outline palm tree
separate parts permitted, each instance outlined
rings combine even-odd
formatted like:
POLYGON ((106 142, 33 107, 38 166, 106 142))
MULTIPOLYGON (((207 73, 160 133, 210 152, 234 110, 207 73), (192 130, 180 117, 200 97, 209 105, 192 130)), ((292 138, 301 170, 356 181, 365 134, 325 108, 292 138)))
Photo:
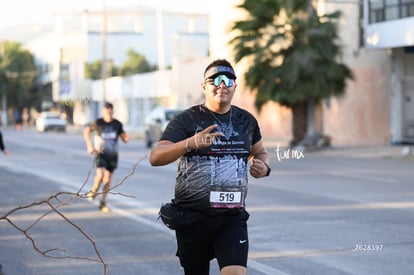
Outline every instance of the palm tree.
POLYGON ((245 74, 246 85, 257 92, 255 104, 259 111, 263 105, 269 101, 275 101, 292 109, 293 119, 294 138, 290 144, 295 145, 304 138, 317 135, 314 118, 314 105, 318 106, 322 99, 344 94, 346 86, 346 80, 354 78, 351 70, 344 64, 340 62, 341 52, 337 31, 337 22, 341 15, 340 12, 318 16, 308 0, 245 0, 238 8, 244 9, 249 16, 244 20, 235 22, 232 29, 235 34, 229 43, 234 47, 236 63, 247 58, 250 62, 251 66, 245 74), (300 126, 301 116, 308 120, 300 126))

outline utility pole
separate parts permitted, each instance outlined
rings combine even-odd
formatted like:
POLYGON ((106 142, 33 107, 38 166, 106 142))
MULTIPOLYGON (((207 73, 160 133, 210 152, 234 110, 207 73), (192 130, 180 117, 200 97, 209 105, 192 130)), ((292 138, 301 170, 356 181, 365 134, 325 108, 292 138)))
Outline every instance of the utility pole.
MULTIPOLYGON (((2 101, 2 112, 1 117, 2 125, 6 126, 8 124, 7 117, 7 95, 6 97, 7 89, 5 88, 3 88, 2 101)), ((0 45, 0 56, 1 58, 4 54, 4 42, 1 42, 0 45)), ((6 78, 5 74, 4 77, 5 78, 6 78)), ((8 81, 4 82, 7 83, 7 82, 8 81)), ((1 74, 0 76, 1 78, 1 74)))
POLYGON ((157 7, 156 11, 157 29, 157 42, 158 62, 158 66, 160 71, 164 71, 165 69, 165 65, 164 44, 164 40, 163 15, 163 11, 160 3, 157 7))
POLYGON ((102 20, 102 30, 101 34, 102 52, 101 70, 102 86, 102 106, 103 106, 107 98, 106 79, 108 74, 107 73, 107 13, 106 0, 102 0, 103 9, 102 20))

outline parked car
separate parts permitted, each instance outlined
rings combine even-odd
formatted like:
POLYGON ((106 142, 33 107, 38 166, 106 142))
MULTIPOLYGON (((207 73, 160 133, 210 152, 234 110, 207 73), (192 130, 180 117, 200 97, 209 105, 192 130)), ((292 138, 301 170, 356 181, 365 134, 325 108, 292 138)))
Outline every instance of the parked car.
POLYGON ((173 109, 161 107, 158 107, 152 110, 145 120, 145 143, 148 148, 151 148, 155 142, 157 142, 160 138, 168 123, 180 113, 183 111, 180 109, 173 109))
POLYGON ((43 132, 51 130, 55 130, 65 132, 66 130, 67 123, 66 119, 63 118, 62 114, 53 112, 41 112, 39 116, 35 121, 36 127, 39 132, 43 132))

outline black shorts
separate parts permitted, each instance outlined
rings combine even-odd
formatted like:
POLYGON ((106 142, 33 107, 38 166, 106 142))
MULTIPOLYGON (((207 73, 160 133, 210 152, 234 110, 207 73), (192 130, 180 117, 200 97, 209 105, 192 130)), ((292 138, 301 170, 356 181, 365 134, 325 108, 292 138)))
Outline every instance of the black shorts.
POLYGON ((107 154, 103 153, 104 154, 98 154, 95 159, 96 167, 99 168, 104 168, 110 172, 112 173, 117 167, 118 159, 118 155, 111 154, 107 154))
POLYGON ((249 217, 248 211, 241 210, 231 214, 207 215, 188 227, 182 229, 176 230, 177 246, 177 255, 180 259, 180 263, 184 269, 186 274, 209 275, 210 260, 216 258, 220 269, 226 266, 233 265, 247 266, 248 251, 249 243, 248 238, 247 221, 249 217))

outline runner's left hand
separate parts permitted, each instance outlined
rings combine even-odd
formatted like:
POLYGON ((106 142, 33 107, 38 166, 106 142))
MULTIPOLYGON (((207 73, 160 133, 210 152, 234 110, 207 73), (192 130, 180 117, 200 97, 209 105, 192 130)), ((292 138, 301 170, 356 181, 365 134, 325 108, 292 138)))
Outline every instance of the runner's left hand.
POLYGON ((266 165, 262 160, 258 159, 252 159, 250 163, 250 174, 255 178, 265 177, 267 173, 268 169, 266 165))

